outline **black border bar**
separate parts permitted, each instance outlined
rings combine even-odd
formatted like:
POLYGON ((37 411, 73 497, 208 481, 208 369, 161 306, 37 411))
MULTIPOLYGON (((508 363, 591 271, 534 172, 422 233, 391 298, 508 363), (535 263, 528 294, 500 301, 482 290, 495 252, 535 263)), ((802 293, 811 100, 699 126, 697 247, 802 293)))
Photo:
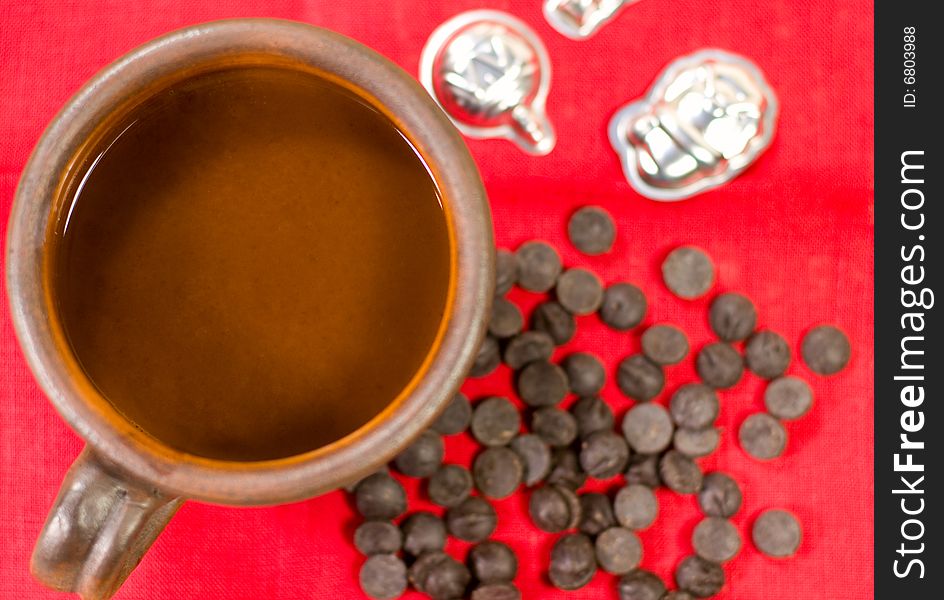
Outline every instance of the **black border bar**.
POLYGON ((943 177, 944 101, 940 82, 944 59, 941 45, 944 28, 930 13, 939 11, 937 2, 879 0, 875 6, 875 542, 874 562, 876 599, 944 599, 944 535, 941 531, 941 464, 944 460, 944 387, 943 336, 936 301, 944 302, 944 296, 935 297, 944 276, 940 237, 944 237, 941 184, 943 177))

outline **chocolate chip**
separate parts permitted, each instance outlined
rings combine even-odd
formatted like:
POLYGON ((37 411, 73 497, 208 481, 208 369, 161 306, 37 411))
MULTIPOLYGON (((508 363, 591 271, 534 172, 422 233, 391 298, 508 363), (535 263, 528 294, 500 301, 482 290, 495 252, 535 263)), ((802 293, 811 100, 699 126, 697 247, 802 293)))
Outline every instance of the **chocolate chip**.
POLYGON ((467 567, 443 552, 428 552, 423 555, 410 567, 409 578, 417 590, 428 595, 434 600, 452 600, 463 597, 471 577, 467 567))
POLYGON ((641 542, 635 533, 622 527, 611 527, 600 534, 595 541, 595 552, 598 564, 605 571, 619 575, 627 573, 637 567, 642 558, 643 550, 641 542))
POLYGON ((641 344, 644 355, 657 365, 673 365, 682 361, 688 353, 689 349, 688 339, 683 331, 674 325, 662 324, 649 327, 642 335, 641 344))
POLYGON ((594 537, 607 529, 617 524, 610 499, 604 493, 588 492, 579 496, 581 512, 578 528, 581 532, 594 537))
POLYGON ((446 512, 446 521, 447 529, 451 535, 461 540, 471 542, 479 542, 488 538, 494 530, 497 524, 497 516, 492 506, 487 501, 473 495, 446 512))
POLYGON ((726 293, 718 296, 712 303, 709 310, 709 323, 715 334, 723 341, 732 342, 743 340, 749 337, 756 327, 757 315, 754 305, 747 297, 737 293, 726 293))
POLYGON ((471 419, 472 410, 468 399, 462 392, 457 392, 450 402, 432 425, 431 428, 442 435, 452 435, 460 433, 466 430, 471 419))
POLYGON ((665 585, 657 575, 643 569, 635 569, 620 578, 617 588, 620 600, 662 600, 666 593, 665 585))
POLYGON ((517 391, 522 401, 532 407, 550 406, 559 402, 565 397, 568 391, 568 384, 566 373, 558 366, 544 360, 538 360, 528 364, 517 375, 517 391))
POLYGON ((413 477, 427 477, 433 474, 441 465, 444 454, 444 446, 442 438, 439 434, 433 431, 427 430, 420 435, 415 441, 398 455, 394 461, 395 466, 401 473, 413 477))
POLYGON ((568 236, 572 244, 584 254, 592 256, 606 253, 611 249, 615 239, 616 231, 615 225, 609 213, 601 207, 595 206, 586 206, 577 210, 570 218, 568 225, 568 236))
POLYGON ((514 451, 506 447, 492 447, 484 450, 475 458, 472 471, 476 486, 481 493, 488 498, 501 499, 508 497, 515 491, 522 481, 523 467, 521 460, 514 451))
POLYGON ((576 321, 573 315, 569 312, 559 303, 555 301, 547 301, 540 304, 533 310, 531 323, 533 330, 548 334, 555 345, 561 345, 571 341, 576 331, 576 321))
POLYGON ((614 423, 614 416, 609 406, 597 395, 580 399, 571 406, 570 411, 576 419, 579 437, 584 438, 597 431, 613 429, 614 423))
POLYGON ((728 475, 722 472, 712 472, 704 476, 702 487, 698 494, 698 503, 705 516, 729 518, 738 512, 742 502, 742 493, 736 481, 728 475))
POLYGON ((601 430, 589 435, 582 441, 579 457, 581 467, 588 475, 597 479, 607 479, 615 476, 625 469, 629 459, 629 448, 625 439, 611 431, 601 430))
POLYGON ((480 401, 474 408, 470 425, 471 433, 478 442, 486 446, 502 446, 508 444, 519 432, 521 425, 520 415, 517 409, 507 398, 493 396, 480 401))
POLYGON ((815 372, 822 375, 832 375, 843 369, 849 361, 851 354, 851 346, 846 334, 835 326, 823 325, 813 329, 804 337, 801 347, 801 352, 804 362, 815 372))
POLYGON ((551 468, 551 452, 550 447, 545 441, 535 434, 523 434, 516 437, 510 442, 510 447, 518 456, 522 463, 523 469, 523 483, 527 486, 534 486, 547 476, 551 468))
POLYGON ((621 391, 630 398, 639 401, 646 401, 652 399, 662 391, 665 381, 663 369, 641 354, 636 354, 628 357, 620 362, 617 372, 617 384, 621 391))
POLYGON ((640 484, 654 489, 662 485, 661 479, 659 473, 659 455, 655 454, 641 454, 637 453, 631 455, 630 461, 625 476, 627 484, 640 484))
POLYGON ((660 463, 660 476, 665 485, 674 491, 681 494, 695 494, 700 490, 703 480, 703 476, 699 466, 689 457, 675 450, 671 450, 662 456, 660 463))
POLYGON ((674 449, 690 457, 694 458, 707 456, 716 450, 720 442, 720 433, 718 429, 711 427, 701 429, 696 429, 680 428, 676 429, 673 438, 673 445, 674 449))
POLYGON ((433 503, 446 507, 456 506, 468 497, 472 491, 473 481, 471 473, 462 465, 448 464, 440 467, 429 479, 427 485, 427 492, 430 499, 433 503))
POLYGON ((633 451, 645 454, 653 454, 661 452, 671 444, 673 433, 673 424, 668 412, 660 405, 652 403, 638 404, 628 411, 624 417, 622 425, 622 432, 633 451))
POLYGON ((758 376, 770 379, 778 377, 784 373, 790 364, 791 356, 789 345, 783 337, 773 331, 765 330, 753 334, 748 340, 745 346, 745 359, 748 367, 758 376))
POLYGON ((524 323, 524 319, 521 312, 515 304, 502 297, 496 297, 493 301, 492 310, 488 326, 488 330, 491 335, 500 339, 512 337, 517 334, 522 330, 524 323))
POLYGON ((364 479, 357 487, 355 494, 355 502, 359 513, 368 520, 387 520, 396 518, 406 510, 406 494, 401 484, 387 473, 379 472, 364 479))
POLYGON ((468 555, 468 562, 471 573, 478 582, 486 584, 493 583, 510 583, 516 575, 518 567, 517 559, 511 548, 502 542, 494 541, 484 541, 472 547, 468 555))
POLYGON ((582 514, 582 509, 580 499, 574 490, 566 486, 556 484, 554 486, 569 505, 570 519, 565 529, 573 529, 577 527, 580 521, 582 514))
POLYGON ((664 282, 671 292, 680 298, 689 300, 697 298, 707 293, 714 283, 714 266, 710 258, 701 249, 691 246, 682 246, 669 253, 662 265, 662 271, 664 282))
POLYGON ((746 453, 758 460, 769 460, 780 456, 785 449, 787 437, 786 431, 778 420, 766 413, 755 413, 746 418, 741 425, 738 433, 741 446, 746 453))
POLYGON ((648 528, 655 520, 658 515, 659 503, 651 488, 638 484, 630 484, 620 489, 614 498, 613 507, 615 517, 618 523, 624 527, 634 530, 640 530, 648 528))
POLYGON ((408 554, 418 558, 423 552, 443 550, 446 543, 446 530, 445 525, 439 517, 429 512, 422 511, 411 514, 400 524, 403 535, 403 549, 408 554))
POLYGON ((571 313, 578 316, 592 314, 600 307, 603 297, 603 285, 599 277, 587 269, 577 267, 569 269, 560 275, 556 284, 556 296, 561 305, 571 313))
POLYGON ((577 424, 575 418, 568 412, 553 406, 547 406, 533 411, 531 419, 531 431, 539 436, 552 447, 564 447, 573 442, 577 435, 577 424))
POLYGON ((764 398, 766 409, 772 416, 786 420, 799 418, 808 412, 812 405, 813 399, 813 394, 811 389, 805 381, 797 377, 789 376, 784 376, 771 381, 767 386, 764 393, 764 398))
POLYGON ((511 252, 505 249, 499 249, 496 251, 495 264, 496 275, 495 286, 495 295, 503 295, 509 291, 517 281, 518 277, 518 264, 515 255, 511 252))
POLYGON ((585 352, 577 352, 566 357, 562 364, 568 379, 570 390, 577 395, 583 397, 589 397, 595 395, 603 388, 605 381, 605 370, 599 359, 592 354, 585 352))
POLYGON ((670 400, 669 409, 673 420, 677 426, 692 429, 700 429, 712 425, 718 416, 720 407, 718 397, 713 388, 703 384, 686 384, 679 387, 670 400))
POLYGON ((589 537, 580 533, 564 535, 554 544, 551 553, 549 572, 550 581, 556 587, 563 590, 576 590, 587 584, 592 578, 596 571, 596 561, 594 547, 589 537))
POLYGON ((403 537, 399 528, 388 521, 368 520, 357 527, 354 534, 354 545, 364 556, 371 556, 377 554, 394 554, 402 548, 403 537))
POLYGON ((689 556, 680 563, 675 574, 676 581, 680 588, 688 592, 697 598, 706 598, 718 594, 724 585, 725 578, 723 569, 717 564, 706 560, 698 556, 689 556))
POLYGON ((414 561, 410 567, 408 573, 409 581, 415 589, 425 593, 425 582, 437 565, 450 559, 449 555, 442 551, 432 551, 424 554, 414 561))
POLYGON ((529 500, 529 514, 533 524, 540 530, 550 533, 556 533, 566 530, 573 521, 573 516, 570 503, 561 490, 567 489, 562 486, 546 485, 532 491, 529 500))
POLYGON ((554 341, 548 334, 541 331, 525 331, 511 338, 506 345, 503 357, 505 364, 514 370, 518 370, 530 362, 541 360, 547 361, 551 358, 554 348, 554 341))
POLYGON ((537 528, 549 533, 555 533, 576 527, 581 515, 580 500, 572 490, 560 485, 547 485, 532 491, 529 500, 529 515, 533 523, 537 528))
POLYGON ((363 592, 372 598, 379 600, 387 600, 399 597, 405 592, 407 585, 407 568, 401 559, 391 554, 377 554, 368 558, 361 568, 359 574, 359 583, 363 592))
POLYGON ((716 563, 723 563, 733 558, 740 550, 742 543, 740 535, 734 525, 727 519, 715 517, 708 517, 699 522, 694 529, 692 537, 692 544, 696 554, 709 561, 716 563))
POLYGON ((469 372, 469 377, 483 377, 495 370, 501 361, 500 350, 498 342, 494 337, 487 335, 483 340, 478 350, 472 366, 469 372))
POLYGON ((471 600, 521 600, 521 594, 517 587, 510 583, 502 583, 498 584, 487 584, 481 585, 474 589, 471 595, 471 600))
POLYGON ((616 283, 609 286, 605 291, 599 311, 601 320, 610 327, 617 330, 624 331, 637 326, 643 319, 647 311, 647 300, 642 291, 635 285, 628 283, 616 283))
POLYGON ((561 260, 556 250, 548 244, 542 241, 529 241, 519 247, 516 253, 518 265, 518 285, 523 289, 534 292, 546 292, 553 287, 561 271, 561 260))
POLYGON ((571 448, 557 448, 552 453, 552 463, 551 470, 546 479, 548 484, 560 484, 570 489, 575 490, 579 488, 585 483, 587 476, 580 466, 577 453, 571 448))
MULTIPOLYGON (((352 493, 356 492, 357 486, 368 477, 362 477, 362 478, 351 483, 343 487, 348 492, 352 493)), ((389 474, 389 469, 388 465, 384 465, 374 473, 382 473, 389 474)))
POLYGON ((722 342, 716 342, 705 345, 700 351, 696 360, 696 369, 703 382, 714 388, 728 388, 736 384, 743 374, 744 362, 740 354, 729 344, 722 342))
POLYGON ((772 509, 764 512, 755 521, 752 530, 752 536, 753 542, 757 549, 768 556, 776 558, 782 558, 791 556, 796 553, 801 541, 802 533, 800 524, 794 515, 787 511, 778 509, 772 509))

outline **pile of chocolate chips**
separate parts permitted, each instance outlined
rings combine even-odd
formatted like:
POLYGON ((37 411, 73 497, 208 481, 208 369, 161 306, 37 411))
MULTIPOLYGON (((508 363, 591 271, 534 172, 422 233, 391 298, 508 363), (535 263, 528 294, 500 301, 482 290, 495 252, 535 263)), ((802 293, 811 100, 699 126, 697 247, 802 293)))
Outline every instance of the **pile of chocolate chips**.
MULTIPOLYGON (((634 284, 620 281, 605 288, 597 275, 580 267, 565 269, 556 250, 543 241, 530 241, 514 252, 497 251, 496 296, 488 331, 469 376, 489 375, 502 361, 515 371, 516 394, 527 407, 525 418, 511 400, 497 396, 481 398, 473 405, 459 392, 432 427, 394 460, 394 468, 405 476, 426 478, 428 499, 445 509, 444 517, 416 511, 394 524, 407 510, 406 494, 398 481, 385 470, 368 477, 353 487, 357 509, 365 520, 356 530, 354 544, 367 558, 360 571, 361 589, 375 599, 397 598, 410 586, 434 599, 515 600, 521 596, 514 584, 518 560, 508 545, 488 539, 497 526, 497 515, 488 500, 506 498, 523 486, 530 489, 529 514, 536 528, 559 536, 550 553, 547 574, 553 586, 571 591, 586 585, 599 569, 621 576, 616 589, 621 600, 684 600, 714 596, 726 582, 722 564, 738 555, 742 537, 729 519, 739 510, 743 496, 737 481, 723 472, 703 473, 696 459, 714 452, 722 439, 714 423, 721 409, 717 390, 736 386, 746 368, 768 381, 764 396, 766 410, 747 417, 738 430, 741 449, 758 460, 772 460, 783 452, 788 437, 780 421, 802 417, 812 406, 812 390, 801 378, 784 375, 791 360, 791 349, 781 334, 756 328, 757 312, 751 300, 738 293, 722 293, 711 302, 708 321, 718 340, 702 347, 695 360, 700 382, 685 382, 672 396, 667 407, 651 402, 666 386, 664 367, 684 361, 691 349, 686 333, 672 324, 654 324, 641 333, 641 353, 626 357, 618 364, 616 379, 620 391, 635 402, 618 426, 609 405, 599 396, 607 375, 602 362, 591 353, 577 351, 556 365, 551 360, 555 347, 570 341, 577 328, 575 316, 597 313, 606 325, 621 332, 637 328, 647 313, 646 295, 634 284), (658 576, 639 567, 644 549, 636 533, 654 524, 660 508, 654 490, 663 486, 677 494, 695 494, 704 517, 691 536, 694 554, 681 560, 675 572, 676 589, 670 591, 658 576), (470 470, 458 464, 443 464, 443 436, 468 431, 482 447, 470 470), (503 296, 515 285, 535 293, 554 292, 534 310, 528 331, 521 311, 503 296), (579 491, 588 478, 609 479, 622 475, 626 484, 613 495, 579 491), (443 551, 449 535, 474 544, 464 564, 443 551), (571 392, 579 398, 566 411, 557 405, 571 392)), ((715 266, 703 250, 685 245, 672 251, 661 266, 665 285, 681 299, 695 299, 707 294, 715 282, 715 266)), ((771 508, 758 516, 750 534, 756 549, 770 557, 789 557, 797 551, 802 537, 801 525, 789 511, 771 508)), ((812 371, 826 376, 840 371, 850 359, 849 341, 839 329, 829 325, 813 328, 803 339, 801 355, 812 371)), ((584 254, 593 255, 609 252, 617 234, 611 216, 599 207, 583 207, 571 217, 568 227, 569 240, 584 254)))

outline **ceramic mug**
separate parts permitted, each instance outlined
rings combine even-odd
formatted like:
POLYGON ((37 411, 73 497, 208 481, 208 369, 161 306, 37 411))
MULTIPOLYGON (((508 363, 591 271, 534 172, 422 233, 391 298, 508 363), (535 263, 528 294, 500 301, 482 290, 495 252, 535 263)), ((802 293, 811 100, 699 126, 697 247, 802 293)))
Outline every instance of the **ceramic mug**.
POLYGON ((68 472, 35 547, 30 567, 35 577, 52 588, 99 600, 113 595, 185 499, 233 505, 263 505, 296 501, 330 491, 365 476, 392 458, 429 425, 453 395, 470 366, 484 331, 493 291, 493 242, 488 202, 476 167, 458 131, 420 85, 404 71, 368 48, 336 33, 299 23, 265 19, 240 19, 204 24, 173 32, 137 48, 100 72, 71 99, 45 131, 24 170, 13 204, 7 251, 7 282, 15 330, 33 374, 59 413, 88 444, 68 472), (56 218, 58 189, 71 160, 96 126, 122 105, 199 71, 250 62, 313 70, 346 87, 390 117, 424 157, 442 194, 451 241, 452 273, 443 334, 409 388, 364 426, 342 439, 304 454, 274 460, 243 462, 208 459, 180 452, 143 433, 111 406, 82 371, 62 333, 43 274, 50 220, 56 218))

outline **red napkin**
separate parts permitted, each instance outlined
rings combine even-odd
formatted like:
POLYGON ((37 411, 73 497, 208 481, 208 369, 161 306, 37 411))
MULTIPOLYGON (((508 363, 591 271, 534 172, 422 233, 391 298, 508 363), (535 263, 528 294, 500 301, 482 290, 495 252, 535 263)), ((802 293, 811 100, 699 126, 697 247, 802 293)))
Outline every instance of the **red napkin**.
MULTIPOLYGON (((872 9, 871 2, 640 0, 586 42, 570 41, 548 27, 537 0, 494 1, 486 7, 507 10, 532 25, 548 46, 554 72, 547 109, 560 137, 551 156, 527 157, 506 141, 469 141, 490 195, 498 244, 513 249, 530 238, 544 238, 559 247, 566 264, 590 267, 607 281, 630 280, 646 290, 651 307, 646 323, 673 322, 689 331, 694 350, 710 339, 706 318, 707 299, 687 303, 671 296, 660 281, 659 265, 670 248, 687 242, 702 246, 714 257, 720 275, 713 293, 735 289, 753 298, 760 312, 760 325, 779 331, 797 349, 804 332, 820 322, 832 322, 847 330, 854 349, 850 367, 832 378, 820 378, 795 359, 789 371, 811 381, 815 405, 806 417, 788 424, 789 444, 784 456, 765 465, 749 459, 736 444, 736 427, 749 414, 762 408, 762 382, 751 374, 734 390, 722 392, 722 446, 702 467, 730 471, 743 485, 745 503, 734 521, 746 540, 741 554, 725 567, 728 580, 720 599, 871 599, 873 587, 873 346, 872 9), (739 52, 759 64, 782 101, 779 128, 771 148, 746 172, 724 187, 680 203, 656 203, 640 197, 626 183, 604 132, 609 118, 620 105, 643 94, 664 65, 675 57, 708 46, 739 52), (795 559, 773 560, 760 555, 749 542, 750 525, 761 510, 784 506, 800 516, 805 539, 795 559), (602 205, 616 217, 620 233, 612 253, 592 259, 581 256, 566 240, 565 220, 576 207, 589 203, 602 205)), ((487 6, 470 0, 384 2, 164 0, 97 2, 36 0, 0 3, 0 224, 4 229, 15 186, 30 150, 53 115, 87 78, 116 57, 154 36, 182 26, 222 17, 275 16, 326 26, 367 43, 415 75, 422 46, 434 27, 460 11, 487 6)), ((117 599, 255 599, 360 598, 356 574, 362 562, 349 540, 359 520, 344 493, 280 507, 240 509, 187 502, 118 594, 117 599)), ((16 600, 63 597, 41 587, 27 574, 30 551, 65 471, 82 446, 39 391, 13 336, 4 289, 0 311, 0 598, 16 600)), ((615 598, 615 577, 599 573, 587 587, 567 594, 550 587, 544 574, 554 537, 537 531, 527 519, 525 493, 497 503, 499 524, 495 537, 514 547, 522 564, 516 582, 527 598, 615 598)), ((659 491, 660 517, 643 535, 645 566, 671 581, 675 565, 691 551, 690 535, 700 516, 694 498, 659 491)), ((602 356, 611 376, 603 395, 620 417, 631 404, 611 381, 616 362, 639 348, 638 334, 616 334, 592 316, 579 318, 579 335, 556 355, 586 349, 602 356)), ((465 384, 469 396, 512 393, 509 370, 502 367, 490 377, 465 384)), ((468 464, 476 447, 464 434, 447 440, 447 461, 468 464)), ((695 376, 691 357, 669 371, 667 394, 695 376)), ((412 509, 429 509, 415 482, 407 481, 412 509)), ((540 298, 517 290, 511 297, 529 310, 540 298)), ((467 547, 452 541, 448 549, 461 559, 467 547)))

